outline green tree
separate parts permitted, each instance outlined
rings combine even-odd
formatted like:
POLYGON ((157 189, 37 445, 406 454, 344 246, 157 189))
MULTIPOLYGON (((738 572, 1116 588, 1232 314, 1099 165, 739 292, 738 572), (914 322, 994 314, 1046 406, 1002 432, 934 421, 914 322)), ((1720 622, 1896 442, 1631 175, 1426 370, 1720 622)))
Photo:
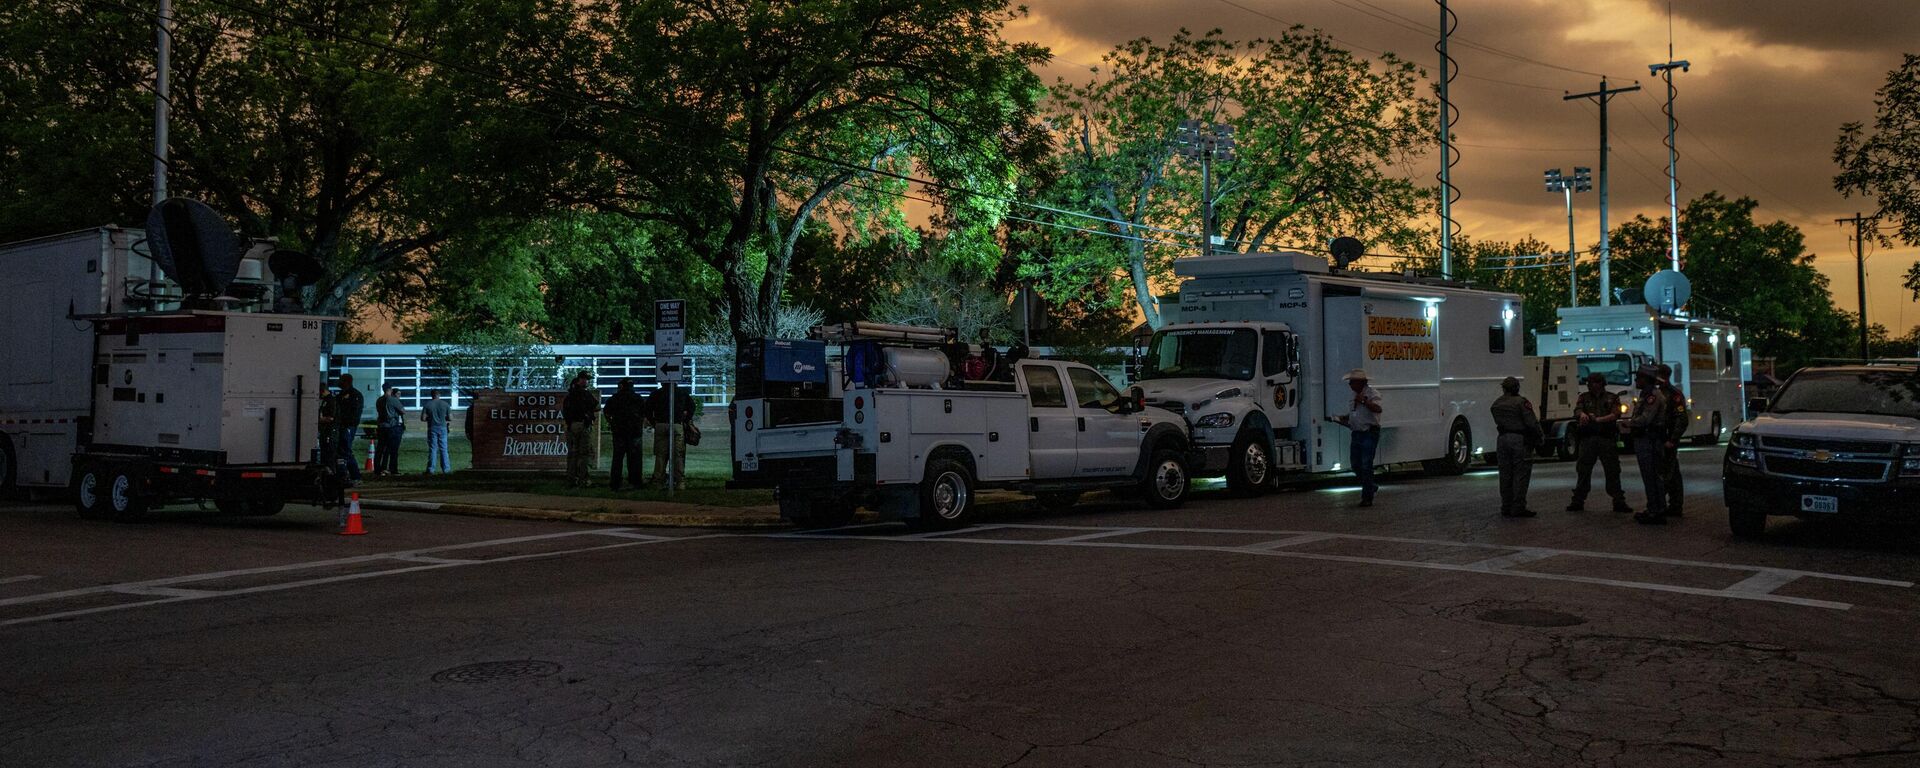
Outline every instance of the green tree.
POLYGON ((1325 34, 1296 27, 1275 38, 1240 43, 1224 39, 1219 29, 1197 36, 1183 29, 1164 45, 1143 38, 1125 43, 1103 57, 1102 73, 1089 83, 1060 82, 1053 90, 1053 125, 1066 177, 1057 199, 1061 208, 1098 212, 1110 220, 1099 227, 1124 238, 1056 252, 1035 276, 1071 280, 1119 272, 1131 285, 1133 298, 1149 325, 1162 322, 1155 291, 1166 286, 1173 259, 1197 251, 1192 237, 1172 233, 1200 231, 1202 174, 1195 164, 1176 158, 1178 124, 1189 119, 1234 126, 1235 158, 1213 166, 1217 233, 1226 239, 1225 249, 1253 252, 1345 235, 1405 246, 1417 235, 1409 224, 1430 192, 1394 171, 1423 152, 1436 107, 1418 94, 1421 74, 1416 67, 1389 54, 1372 63, 1336 46, 1325 34))
MULTIPOLYGON (((1855 326, 1834 304, 1827 277, 1815 268, 1813 255, 1806 251, 1803 232, 1787 222, 1759 223, 1752 216, 1758 203, 1750 198, 1729 199, 1711 191, 1687 204, 1681 213, 1683 268, 1694 288, 1690 309, 1732 321, 1742 328, 1744 342, 1761 356, 1778 358, 1788 371, 1815 357, 1849 354, 1855 326)), ((1668 266, 1668 222, 1638 216, 1617 228, 1612 235, 1613 284, 1625 287, 1640 286, 1648 276, 1668 266)))
MULTIPOLYGON (((1876 113, 1872 133, 1859 121, 1843 123, 1832 157, 1841 170, 1834 178, 1834 187, 1845 196, 1861 195, 1877 200, 1875 223, 1890 222, 1898 238, 1909 245, 1920 244, 1920 185, 1914 182, 1920 175, 1920 55, 1906 53, 1900 66, 1889 72, 1885 83, 1876 93, 1876 113)), ((1909 269, 1904 283, 1916 300, 1920 300, 1920 262, 1909 269)), ((1881 243, 1890 245, 1891 239, 1880 232, 1881 243)))
MULTIPOLYGON (((522 113, 481 110, 474 95, 504 91, 510 86, 395 51, 485 57, 518 48, 545 26, 564 27, 564 18, 526 14, 545 22, 502 26, 499 6, 559 8, 559 0, 519 0, 506 4, 450 4, 426 0, 287 0, 274 4, 185 2, 176 6, 169 181, 172 194, 201 198, 239 222, 243 234, 279 238, 281 245, 310 252, 328 268, 309 305, 321 312, 344 313, 359 288, 483 220, 523 213, 544 199, 543 169, 553 160, 547 125, 522 113)), ((1 89, 7 128, 0 129, 0 159, 9 180, 0 193, 10 235, 105 222, 143 222, 149 155, 152 20, 97 3, 21 0, 4 11, 0 68, 12 82, 1 89)))
MULTIPOLYGON (((564 199, 671 227, 690 252, 718 274, 732 334, 744 340, 777 313, 797 240, 827 212, 836 210, 859 232, 903 227, 899 182, 877 174, 917 171, 971 190, 1000 191, 1009 175, 999 147, 1001 130, 1031 108, 1040 90, 1029 68, 1046 56, 1039 47, 1004 41, 1000 27, 1016 15, 1003 0, 722 0, 698 3, 685 0, 586 1, 569 29, 514 57, 512 67, 542 86, 517 93, 512 103, 563 117, 563 133, 589 153, 567 171, 564 199)), ((970 196, 963 203, 971 214, 991 216, 991 204, 970 196)))

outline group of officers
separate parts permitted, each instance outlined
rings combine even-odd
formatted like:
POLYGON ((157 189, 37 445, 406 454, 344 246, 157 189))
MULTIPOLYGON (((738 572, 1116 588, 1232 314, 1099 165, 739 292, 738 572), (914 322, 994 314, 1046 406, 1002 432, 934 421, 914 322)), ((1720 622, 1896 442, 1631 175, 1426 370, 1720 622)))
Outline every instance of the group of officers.
MULTIPOLYGON (((1581 512, 1592 489, 1591 477, 1594 463, 1602 465, 1606 491, 1616 513, 1633 513, 1635 522, 1652 525, 1664 524, 1667 518, 1682 516, 1683 486, 1678 460, 1678 444, 1691 419, 1687 397, 1672 382, 1670 365, 1645 365, 1634 373, 1636 394, 1630 406, 1623 406, 1621 397, 1608 389, 1606 376, 1598 372, 1589 373, 1576 403, 1576 417, 1571 436, 1576 456, 1576 485, 1566 511, 1581 512), (1637 512, 1626 502, 1621 480, 1617 446, 1623 438, 1634 451, 1646 498, 1644 508, 1637 512)), ((1489 407, 1498 432, 1496 451, 1501 497, 1501 514, 1506 517, 1532 517, 1537 514, 1526 504, 1532 471, 1531 462, 1545 439, 1534 405, 1520 394, 1521 380, 1508 376, 1502 383, 1503 394, 1489 407)), ((1345 377, 1354 394, 1346 414, 1331 418, 1353 430, 1350 461, 1361 487, 1360 506, 1372 506, 1376 490, 1374 469, 1383 405, 1365 370, 1355 369, 1345 377)))

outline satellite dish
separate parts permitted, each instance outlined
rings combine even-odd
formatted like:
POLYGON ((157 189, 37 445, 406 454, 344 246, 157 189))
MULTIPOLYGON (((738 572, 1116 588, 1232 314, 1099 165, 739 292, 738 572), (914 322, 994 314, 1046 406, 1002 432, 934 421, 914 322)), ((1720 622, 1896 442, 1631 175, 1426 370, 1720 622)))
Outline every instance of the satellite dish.
POLYGON ((1672 270, 1663 270, 1654 274, 1646 281, 1643 291, 1645 302, 1665 313, 1671 313, 1686 305, 1691 296, 1691 283, 1682 273, 1672 270))
POLYGON ((1335 261, 1335 268, 1344 269, 1352 262, 1364 255, 1365 249, 1364 243, 1356 238, 1348 236, 1342 236, 1332 240, 1329 246, 1329 250, 1335 261))
POLYGON ((190 299, 220 296, 235 279, 244 254, 237 236, 220 215, 205 204, 185 198, 170 198, 154 205, 146 221, 147 237, 152 258, 170 278, 182 287, 183 293, 190 299))

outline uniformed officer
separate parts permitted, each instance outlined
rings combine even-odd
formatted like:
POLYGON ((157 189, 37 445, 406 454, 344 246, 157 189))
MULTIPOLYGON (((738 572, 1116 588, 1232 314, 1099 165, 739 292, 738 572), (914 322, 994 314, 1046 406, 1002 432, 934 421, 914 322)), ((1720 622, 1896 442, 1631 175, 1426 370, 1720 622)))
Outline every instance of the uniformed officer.
POLYGON ((1626 424, 1631 436, 1646 499, 1646 508, 1634 517, 1634 521, 1645 524, 1664 524, 1666 516, 1665 505, 1665 491, 1661 472, 1667 435, 1670 402, 1658 385, 1658 369, 1651 365, 1641 367, 1634 377, 1638 393, 1626 424))
POLYGON ((1501 498, 1501 515, 1509 517, 1533 517, 1536 513, 1526 507, 1531 474, 1531 453, 1541 439, 1539 423, 1533 405, 1520 394, 1520 379, 1508 377, 1502 381, 1503 395, 1492 402, 1491 411, 1498 433, 1496 454, 1498 463, 1501 498))
POLYGON ((1666 364, 1659 364, 1659 387, 1668 400, 1668 422, 1666 440, 1663 450, 1662 475, 1666 515, 1674 517, 1682 517, 1684 491, 1677 453, 1680 440, 1690 426, 1691 420, 1690 409, 1685 394, 1671 382, 1673 368, 1666 364))
POLYGON ((1607 389, 1605 375, 1595 371, 1587 377, 1587 390, 1579 395, 1576 404, 1576 423, 1574 427, 1576 455, 1576 485, 1567 512, 1583 511, 1585 501, 1591 490, 1591 472, 1596 461, 1602 465, 1606 492, 1612 500, 1614 513, 1628 513, 1634 511, 1626 504, 1620 476, 1620 465, 1616 447, 1619 437, 1618 421, 1623 411, 1619 396, 1607 389))

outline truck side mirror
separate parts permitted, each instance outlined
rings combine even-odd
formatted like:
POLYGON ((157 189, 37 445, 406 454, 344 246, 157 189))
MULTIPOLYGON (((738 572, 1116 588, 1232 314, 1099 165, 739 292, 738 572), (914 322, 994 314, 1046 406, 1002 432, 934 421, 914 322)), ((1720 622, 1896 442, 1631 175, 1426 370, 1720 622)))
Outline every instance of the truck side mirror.
POLYGON ((1141 387, 1135 386, 1129 389, 1129 394, 1134 411, 1144 410, 1146 403, 1145 393, 1141 387))
POLYGON ((1749 399, 1747 408, 1749 414, 1756 414, 1763 413, 1769 408, 1771 401, 1767 398, 1759 397, 1749 399))

